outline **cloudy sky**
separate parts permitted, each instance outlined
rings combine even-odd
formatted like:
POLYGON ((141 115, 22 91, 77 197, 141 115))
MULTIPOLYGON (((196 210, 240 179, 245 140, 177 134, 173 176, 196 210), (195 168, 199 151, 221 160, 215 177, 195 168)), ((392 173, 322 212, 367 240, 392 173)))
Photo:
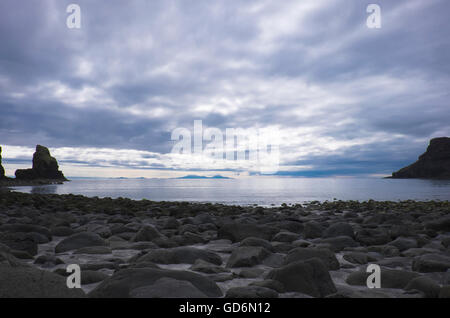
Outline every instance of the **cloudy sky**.
POLYGON ((211 162, 195 156, 173 160, 171 133, 177 128, 193 129, 194 120, 202 120, 203 128, 214 127, 225 133, 226 128, 278 130, 280 139, 278 176, 387 175, 416 159, 425 149, 431 137, 450 136, 450 57, 449 22, 450 2, 446 0, 408 0, 390 1, 332 0, 290 1, 215 0, 175 1, 171 0, 121 1, 1 0, 0 8, 0 144, 3 148, 3 163, 9 176, 15 169, 30 166, 35 144, 47 145, 67 176, 167 177, 191 174, 244 176, 258 174, 255 169, 224 160, 211 162), (81 7, 81 29, 68 29, 66 8, 72 2, 81 7), (367 7, 371 2, 381 6, 381 29, 367 28, 367 7))

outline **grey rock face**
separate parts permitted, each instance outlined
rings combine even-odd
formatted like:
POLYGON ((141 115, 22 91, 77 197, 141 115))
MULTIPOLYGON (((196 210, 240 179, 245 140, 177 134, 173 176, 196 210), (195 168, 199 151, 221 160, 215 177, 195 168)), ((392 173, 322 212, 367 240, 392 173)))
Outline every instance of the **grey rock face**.
POLYGON ((446 137, 441 137, 432 139, 425 153, 420 156, 418 160, 414 163, 397 171, 392 173, 392 178, 435 178, 450 179, 450 138, 446 137))
POLYGON ((59 169, 59 167, 56 159, 50 155, 48 148, 40 145, 36 145, 36 150, 33 156, 33 165, 31 169, 20 169, 16 170, 15 175, 17 179, 22 180, 44 179, 67 180, 59 169))

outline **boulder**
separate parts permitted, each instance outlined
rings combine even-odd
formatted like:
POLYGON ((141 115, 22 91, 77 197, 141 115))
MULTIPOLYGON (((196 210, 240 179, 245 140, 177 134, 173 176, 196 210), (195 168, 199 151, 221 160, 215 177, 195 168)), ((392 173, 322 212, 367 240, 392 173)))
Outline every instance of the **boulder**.
POLYGON ((303 235, 305 239, 311 239, 318 238, 322 237, 323 229, 322 225, 315 221, 310 221, 306 223, 305 222, 303 235))
POLYGON ((450 267, 450 257, 445 255, 437 254, 424 254, 426 255, 419 256, 414 259, 412 265, 412 270, 420 272, 446 272, 450 267))
POLYGON ((394 246, 401 252, 411 248, 416 248, 418 247, 417 240, 413 239, 415 238, 410 238, 398 237, 398 238, 388 244, 392 246, 394 246))
POLYGON ((423 276, 411 280, 405 288, 405 290, 417 290, 421 292, 425 295, 426 298, 438 298, 439 296, 440 290, 440 286, 434 281, 427 277, 423 276))
POLYGON ((425 224, 425 226, 428 230, 429 229, 436 231, 441 231, 450 232, 450 216, 447 216, 431 221, 425 224))
POLYGON ((233 268, 236 267, 250 267, 261 263, 261 261, 272 253, 262 247, 239 247, 234 249, 227 263, 227 267, 233 268))
POLYGON ((59 167, 56 159, 50 155, 48 148, 40 145, 36 145, 36 150, 33 156, 33 165, 31 169, 20 169, 16 170, 15 175, 17 179, 22 180, 44 179, 67 180, 59 169, 59 167))
POLYGON ((278 229, 268 226, 254 224, 236 223, 229 223, 221 226, 218 231, 218 239, 228 239, 234 242, 239 242, 249 237, 255 237, 264 239, 270 241, 274 235, 278 232, 278 229))
POLYGON ((150 241, 151 241, 157 238, 161 238, 163 236, 162 235, 155 227, 150 225, 146 225, 141 228, 135 235, 132 239, 131 241, 133 242, 150 241))
POLYGON ((367 246, 378 245, 382 245, 386 244, 391 241, 391 238, 387 231, 385 231, 381 229, 363 229, 359 231, 358 231, 355 236, 355 240, 361 244, 367 246))
POLYGON ((277 269, 273 269, 267 276, 267 278, 281 282, 287 292, 300 292, 315 297, 324 297, 336 292, 336 288, 333 282, 325 264, 319 258, 313 258, 305 261, 300 261, 294 262, 277 269))
POLYGON ((270 242, 266 240, 259 238, 251 237, 249 237, 241 241, 239 246, 258 246, 263 247, 268 250, 271 251, 275 250, 274 249, 270 242))
POLYGON ((26 252, 33 256, 37 254, 38 250, 38 244, 33 238, 28 235, 30 233, 17 232, 19 233, 5 232, 0 232, 0 243, 5 245, 14 250, 26 252))
POLYGON ((37 225, 31 224, 25 224, 18 223, 14 224, 5 224, 0 226, 0 232, 11 232, 15 233, 19 232, 28 233, 33 232, 41 234, 45 236, 50 240, 52 239, 52 235, 50 231, 50 230, 45 227, 37 225))
POLYGON ((272 241, 281 242, 289 242, 289 243, 299 239, 299 234, 291 232, 286 231, 282 231, 278 233, 272 238, 272 241))
POLYGON ((339 222, 331 225, 324 231, 323 236, 325 238, 335 237, 342 236, 347 236, 353 238, 354 236, 354 232, 352 226, 347 223, 343 222, 339 222))
POLYGON ((106 279, 109 277, 108 275, 102 272, 90 270, 85 270, 81 272, 81 284, 84 285, 95 283, 97 283, 106 279))
POLYGON ((243 287, 233 287, 227 290, 225 298, 252 298, 250 299, 257 298, 278 298, 278 294, 275 290, 264 287, 258 286, 247 286, 243 287))
POLYGON ((366 264, 369 262, 369 258, 367 254, 366 253, 356 252, 348 252, 350 253, 345 253, 342 258, 349 262, 355 264, 362 264, 360 265, 366 264))
POLYGON ((138 258, 136 262, 153 262, 159 264, 194 264, 199 258, 207 262, 217 265, 221 265, 222 261, 221 257, 217 254, 213 252, 208 250, 191 247, 174 247, 176 248, 161 249, 157 249, 149 251, 148 253, 138 258))
POLYGON ((56 245, 55 250, 56 253, 60 253, 85 247, 98 246, 108 246, 108 243, 97 234, 89 232, 80 232, 82 233, 77 233, 70 236, 64 239, 56 245))
POLYGON ((299 261, 305 261, 312 258, 319 258, 325 265, 329 270, 336 270, 340 268, 339 263, 334 253, 327 249, 306 247, 308 248, 296 248, 290 251, 287 255, 284 262, 285 265, 288 264, 299 261))
MULTIPOLYGON (((215 282, 202 275, 196 273, 185 271, 148 268, 134 268, 132 269, 125 269, 117 272, 112 276, 103 281, 102 283, 89 293, 89 297, 112 298, 125 298, 133 296, 136 297, 150 291, 132 291, 141 287, 153 285, 161 278, 170 278, 179 281, 185 281, 190 283, 202 293, 209 297, 222 297, 222 292, 215 282)), ((166 286, 165 288, 170 288, 166 286)))
POLYGON ((428 147, 425 153, 419 156, 419 160, 414 163, 397 171, 392 173, 392 178, 433 178, 450 179, 450 138, 446 137, 437 138, 431 139, 428 147))
MULTIPOLYGON (((405 271, 399 270, 393 270, 389 269, 381 268, 380 278, 381 282, 381 287, 384 288, 404 289, 412 279, 419 277, 419 274, 412 272, 405 271)), ((346 281, 349 285, 367 286, 367 277, 372 274, 365 271, 356 271, 358 272, 353 272, 347 276, 346 281)))
POLYGON ((285 291, 284 285, 280 282, 275 280, 269 279, 265 279, 267 280, 257 281, 250 283, 250 286, 256 286, 263 287, 267 288, 272 289, 279 293, 284 293, 285 291))
POLYGON ((332 250, 335 252, 339 252, 348 247, 356 247, 360 245, 350 237, 348 236, 336 236, 338 237, 334 237, 323 239, 318 239, 314 240, 314 243, 318 243, 327 245, 332 250))
POLYGON ((164 277, 157 280, 151 285, 141 287, 131 290, 130 297, 135 298, 207 298, 207 296, 190 282, 188 281, 174 279, 172 278, 164 277))
POLYGON ((200 272, 207 274, 217 274, 227 272, 231 271, 230 270, 225 268, 205 261, 201 259, 197 259, 193 265, 189 268, 191 271, 195 271, 200 272))
POLYGON ((2 265, 0 265, 0 298, 67 298, 84 297, 85 295, 81 289, 69 289, 66 284, 66 279, 57 274, 31 267, 13 267, 2 265))

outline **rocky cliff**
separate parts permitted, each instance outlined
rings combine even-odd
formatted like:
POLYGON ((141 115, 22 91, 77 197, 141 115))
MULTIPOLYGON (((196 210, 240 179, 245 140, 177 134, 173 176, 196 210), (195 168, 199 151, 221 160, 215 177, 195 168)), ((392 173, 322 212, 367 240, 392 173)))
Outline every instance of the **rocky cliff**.
POLYGON ((23 180, 45 179, 66 180, 63 174, 60 170, 56 159, 50 155, 48 148, 40 145, 36 145, 36 150, 33 156, 33 165, 31 169, 18 169, 15 173, 16 179, 23 180))
POLYGON ((418 160, 414 163, 397 171, 392 173, 392 178, 419 178, 442 179, 450 179, 450 138, 446 137, 441 137, 432 139, 425 153, 420 156, 418 160))
POLYGON ((1 155, 2 149, 0 146, 0 179, 4 179, 5 177, 5 171, 2 165, 2 159, 1 155))

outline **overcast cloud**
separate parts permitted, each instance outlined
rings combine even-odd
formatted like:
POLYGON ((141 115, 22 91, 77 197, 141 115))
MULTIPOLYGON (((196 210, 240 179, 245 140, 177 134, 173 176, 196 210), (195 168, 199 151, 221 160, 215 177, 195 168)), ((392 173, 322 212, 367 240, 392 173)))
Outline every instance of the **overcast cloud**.
POLYGON ((223 163, 216 165, 190 159, 186 163, 170 161, 171 131, 177 127, 192 129, 194 120, 202 119, 204 127, 233 128, 278 128, 281 136, 279 174, 315 176, 332 175, 386 175, 415 160, 425 149, 430 138, 450 135, 449 87, 450 79, 449 0, 360 1, 314 0, 308 1, 194 0, 99 1, 1 0, 0 8, 0 143, 3 147, 4 166, 10 176, 17 167, 29 166, 35 144, 42 144, 49 147, 67 175, 162 176, 178 175, 190 170, 210 174, 255 173, 240 166, 223 163), (369 29, 366 25, 368 3, 378 3, 382 10, 382 29, 369 29), (81 29, 67 29, 66 24, 66 6, 75 2, 81 6, 81 29))

